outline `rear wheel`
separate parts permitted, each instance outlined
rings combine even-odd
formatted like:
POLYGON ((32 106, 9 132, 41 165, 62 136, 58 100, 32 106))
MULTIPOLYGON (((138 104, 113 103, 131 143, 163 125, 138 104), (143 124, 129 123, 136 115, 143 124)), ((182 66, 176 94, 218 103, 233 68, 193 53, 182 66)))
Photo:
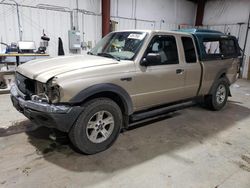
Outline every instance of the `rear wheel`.
POLYGON ((100 152, 110 147, 114 142, 119 135, 122 124, 122 114, 120 109, 118 105, 113 101, 107 98, 97 98, 99 99, 94 99, 88 102, 83 106, 84 110, 77 120, 76 122, 70 131, 69 136, 73 144, 77 149, 86 154, 92 154, 100 152))
POLYGON ((227 101, 229 92, 229 84, 226 78, 220 78, 213 86, 212 90, 212 94, 205 97, 205 103, 206 107, 207 107, 212 110, 218 110, 222 109, 225 105, 227 101))

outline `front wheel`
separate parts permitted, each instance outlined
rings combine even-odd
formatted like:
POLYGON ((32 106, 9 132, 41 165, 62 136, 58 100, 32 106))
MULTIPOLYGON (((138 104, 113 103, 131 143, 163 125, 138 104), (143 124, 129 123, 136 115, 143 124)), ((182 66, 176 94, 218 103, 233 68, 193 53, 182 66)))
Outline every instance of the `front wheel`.
POLYGON ((220 78, 213 86, 211 95, 206 96, 205 99, 205 103, 206 107, 207 107, 212 110, 218 110, 222 109, 225 105, 227 101, 229 92, 229 85, 227 79, 223 78, 220 78))
POLYGON ((70 131, 69 136, 73 144, 77 149, 86 154, 94 154, 105 150, 111 146, 119 135, 122 124, 122 114, 120 109, 118 105, 113 101, 107 98, 97 98, 99 99, 94 99, 84 104, 83 109, 84 109, 82 113, 77 120, 70 131))

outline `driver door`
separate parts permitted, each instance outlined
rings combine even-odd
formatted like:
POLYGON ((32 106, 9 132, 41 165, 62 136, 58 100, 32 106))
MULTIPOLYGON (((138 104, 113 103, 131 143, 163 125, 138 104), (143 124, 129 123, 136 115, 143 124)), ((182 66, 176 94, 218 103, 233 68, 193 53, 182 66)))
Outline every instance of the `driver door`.
POLYGON ((183 93, 184 81, 185 77, 183 64, 179 62, 178 47, 175 36, 167 35, 157 35, 153 37, 146 50, 143 58, 146 58, 148 53, 154 53, 161 58, 156 62, 147 62, 147 65, 145 66, 140 65, 138 70, 136 74, 137 93, 135 97, 135 105, 137 109, 142 109, 151 107, 163 104, 172 102, 183 99, 183 93))

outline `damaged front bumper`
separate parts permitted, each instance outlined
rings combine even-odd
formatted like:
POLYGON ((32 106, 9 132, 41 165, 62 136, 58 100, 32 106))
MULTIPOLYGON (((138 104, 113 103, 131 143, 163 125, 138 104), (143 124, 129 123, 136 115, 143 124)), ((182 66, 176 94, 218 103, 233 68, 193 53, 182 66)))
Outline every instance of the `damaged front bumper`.
POLYGON ((50 104, 43 102, 29 100, 25 100, 25 95, 18 89, 16 85, 11 86, 11 99, 14 107, 32 121, 40 126, 44 126, 57 129, 64 132, 68 132, 82 111, 83 110, 81 106, 60 105, 50 104))

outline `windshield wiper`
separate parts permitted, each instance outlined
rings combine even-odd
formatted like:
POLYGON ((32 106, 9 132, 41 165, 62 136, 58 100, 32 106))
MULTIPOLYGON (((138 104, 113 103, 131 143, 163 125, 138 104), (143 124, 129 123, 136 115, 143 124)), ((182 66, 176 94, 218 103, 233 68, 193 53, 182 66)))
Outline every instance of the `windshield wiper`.
POLYGON ((90 55, 95 55, 90 51, 88 51, 87 54, 90 55))
POLYGON ((120 58, 119 58, 108 53, 99 53, 96 55, 110 58, 117 59, 115 60, 120 61, 120 58))

